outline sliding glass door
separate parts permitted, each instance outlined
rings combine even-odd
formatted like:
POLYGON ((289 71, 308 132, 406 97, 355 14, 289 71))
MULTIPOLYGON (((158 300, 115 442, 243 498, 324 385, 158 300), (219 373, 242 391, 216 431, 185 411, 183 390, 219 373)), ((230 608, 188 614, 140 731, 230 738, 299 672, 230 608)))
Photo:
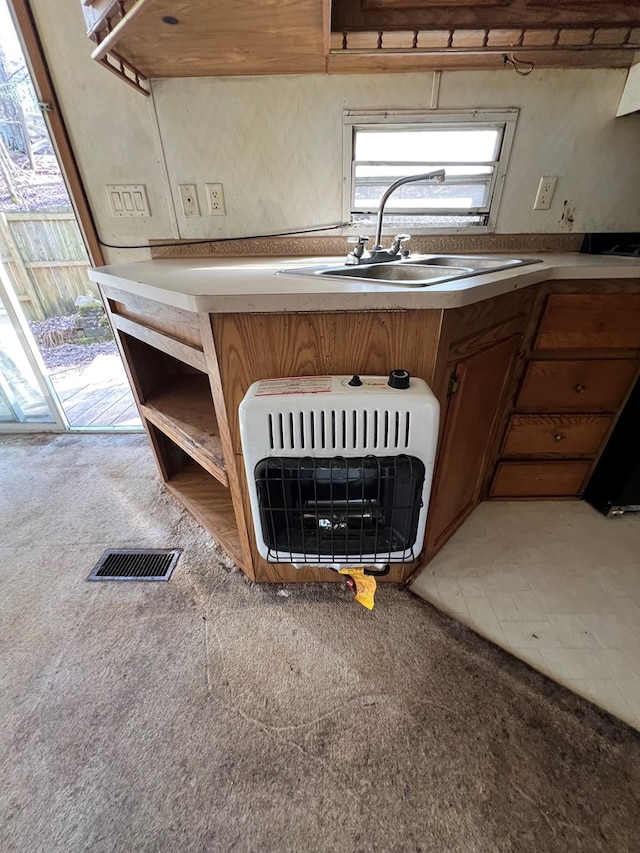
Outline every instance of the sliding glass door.
POLYGON ((0 431, 11 431, 56 430, 65 429, 68 425, 60 407, 56 400, 32 342, 29 329, 17 305, 5 271, 0 260, 0 431))
MULTIPOLYGON (((27 0, 0 0, 0 263, 4 263, 4 293, 0 313, 0 429, 8 430, 8 423, 37 431, 48 428, 101 431, 142 429, 135 401, 96 286, 88 278, 87 271, 91 263, 56 153, 65 152, 67 175, 75 166, 58 110, 46 109, 56 99, 40 55, 27 0), (24 29, 24 46, 14 25, 12 8, 24 29), (32 54, 29 61, 23 50, 27 44, 32 54), (29 65, 34 73, 35 89, 30 76, 29 65), (55 146, 49 133, 55 133, 55 146)), ((96 264, 103 260, 94 234, 84 230, 96 264)), ((76 179, 77 210, 88 212, 76 179)))

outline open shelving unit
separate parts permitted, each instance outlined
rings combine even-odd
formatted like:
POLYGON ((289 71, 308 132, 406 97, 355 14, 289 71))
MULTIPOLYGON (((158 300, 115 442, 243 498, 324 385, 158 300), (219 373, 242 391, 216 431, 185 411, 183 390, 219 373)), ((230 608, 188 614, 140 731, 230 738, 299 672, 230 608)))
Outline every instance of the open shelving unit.
POLYGON ((228 469, 204 353, 201 346, 184 340, 185 329, 180 326, 181 317, 165 307, 162 315, 153 317, 155 328, 132 319, 133 306, 128 307, 113 298, 107 298, 107 304, 112 322, 116 329, 143 422, 149 434, 158 468, 167 489, 242 569, 246 564, 228 473, 228 469))
POLYGON ((143 416, 183 450, 224 486, 228 487, 228 481, 222 445, 218 429, 216 415, 210 391, 208 378, 203 375, 186 375, 175 379, 141 404, 141 409, 143 416))
POLYGON ((159 452, 162 463, 165 484, 168 490, 185 508, 212 536, 239 565, 243 564, 241 544, 231 495, 227 486, 214 477, 179 445, 172 440, 167 434, 151 424, 147 424, 154 446, 159 452))

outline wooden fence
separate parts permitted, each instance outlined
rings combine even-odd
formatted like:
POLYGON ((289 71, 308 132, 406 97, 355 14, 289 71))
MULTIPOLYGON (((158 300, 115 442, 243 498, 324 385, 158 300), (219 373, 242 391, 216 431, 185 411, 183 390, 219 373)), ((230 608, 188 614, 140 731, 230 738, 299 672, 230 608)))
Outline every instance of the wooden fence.
POLYGON ((97 288, 88 278, 87 271, 90 265, 79 229, 73 212, 65 213, 32 213, 0 214, 0 258, 11 279, 17 295, 29 320, 41 320, 49 317, 73 314, 76 310, 74 302, 78 295, 98 296, 97 288))

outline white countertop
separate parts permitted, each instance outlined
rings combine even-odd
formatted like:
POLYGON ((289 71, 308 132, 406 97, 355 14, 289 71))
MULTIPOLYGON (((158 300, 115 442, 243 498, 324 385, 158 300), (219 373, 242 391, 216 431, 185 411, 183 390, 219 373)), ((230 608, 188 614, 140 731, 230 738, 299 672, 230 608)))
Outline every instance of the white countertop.
POLYGON ((344 257, 242 257, 151 260, 93 268, 88 273, 93 281, 165 304, 195 312, 216 313, 257 312, 279 313, 307 311, 420 309, 457 308, 547 280, 605 278, 640 278, 640 259, 613 256, 572 253, 521 254, 513 253, 503 257, 540 258, 542 262, 499 272, 491 272, 427 286, 376 284, 360 280, 334 279, 319 276, 277 275, 278 270, 290 271, 321 264, 342 265, 344 257))

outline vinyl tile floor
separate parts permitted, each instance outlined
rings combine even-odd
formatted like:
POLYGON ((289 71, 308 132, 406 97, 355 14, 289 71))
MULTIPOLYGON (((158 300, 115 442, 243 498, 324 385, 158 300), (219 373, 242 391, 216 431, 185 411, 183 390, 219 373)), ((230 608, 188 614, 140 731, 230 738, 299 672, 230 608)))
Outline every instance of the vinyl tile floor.
POLYGON ((485 502, 479 506, 411 585, 411 591, 562 684, 640 730, 640 515, 634 513, 607 520, 584 502, 548 501, 544 502, 485 502))

